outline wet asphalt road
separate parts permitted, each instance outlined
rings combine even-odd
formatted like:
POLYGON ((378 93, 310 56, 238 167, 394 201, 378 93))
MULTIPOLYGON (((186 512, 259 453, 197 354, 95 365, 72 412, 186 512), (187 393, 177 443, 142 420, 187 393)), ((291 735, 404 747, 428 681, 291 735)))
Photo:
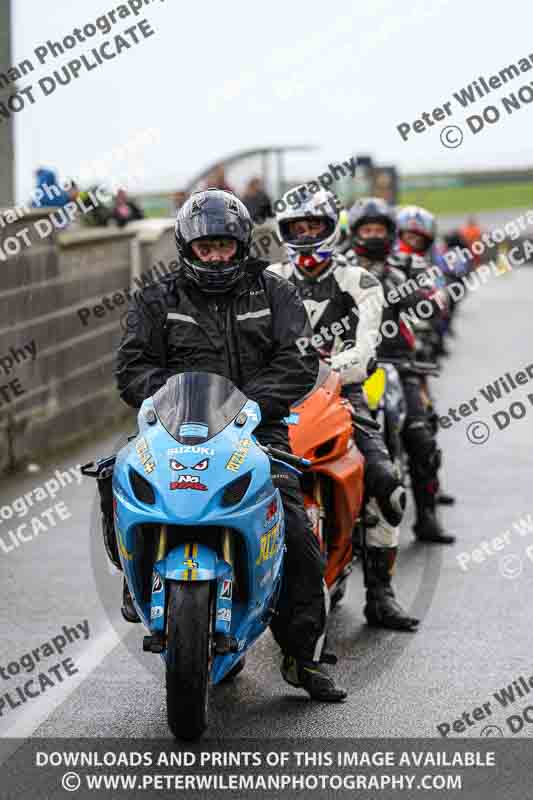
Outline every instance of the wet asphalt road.
MULTIPOLYGON (((304 694, 284 684, 279 673, 279 655, 268 633, 249 655, 246 668, 233 685, 216 688, 212 694, 209 736, 231 737, 439 737, 438 725, 451 724, 467 711, 470 715, 459 736, 479 736, 489 723, 511 737, 507 717, 533 702, 533 691, 504 710, 492 695, 521 676, 533 676, 533 530, 520 532, 512 525, 533 512, 532 471, 533 407, 526 394, 533 393, 533 380, 490 404, 479 390, 508 371, 512 375, 533 362, 531 343, 531 308, 533 301, 533 267, 492 278, 463 303, 442 378, 433 382, 441 416, 477 397, 479 410, 441 431, 446 489, 458 497, 458 504, 441 512, 447 527, 457 535, 457 545, 445 548, 416 544, 411 533, 412 507, 403 525, 396 588, 403 603, 423 620, 417 635, 368 630, 364 624, 362 574, 356 565, 345 599, 331 617, 329 644, 339 658, 333 674, 349 691, 348 701, 340 706, 312 704, 304 694), (519 400, 526 414, 499 431, 491 415, 519 400), (477 421, 487 424, 490 436, 485 444, 471 443, 466 436, 467 425, 477 421), (491 712, 473 721, 471 711, 489 701, 491 712), (493 548, 493 537, 499 537, 500 551, 493 548)), ((70 656, 79 671, 48 688, 41 696, 15 708, 1 707, 0 736, 169 737, 165 719, 164 674, 157 656, 141 653, 142 626, 129 626, 103 608, 93 571, 89 534, 96 487, 88 478, 79 484, 73 479, 49 502, 41 502, 39 510, 62 500, 71 516, 8 553, 0 551, 0 578, 2 587, 0 665, 4 667, 61 633, 61 628, 88 620, 89 637, 68 643, 60 656, 47 658, 46 667, 70 656)), ((53 478, 53 473, 113 451, 116 433, 41 466, 41 472, 14 477, 2 482, 2 506, 53 478)), ((0 679, 0 693, 13 689, 26 674, 0 679)), ((526 723, 517 736, 532 736, 533 724, 526 723)), ((120 580, 116 576, 116 611, 120 604, 120 580)), ((11 523, 0 522, 0 537, 5 535, 11 523)), ((470 437, 480 436, 484 427, 472 427, 470 437)))

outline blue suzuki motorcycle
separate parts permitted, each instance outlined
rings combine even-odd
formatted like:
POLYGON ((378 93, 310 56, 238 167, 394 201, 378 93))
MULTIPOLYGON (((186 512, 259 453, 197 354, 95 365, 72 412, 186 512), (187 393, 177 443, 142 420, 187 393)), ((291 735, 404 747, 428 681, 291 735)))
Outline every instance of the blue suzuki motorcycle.
POLYGON ((271 482, 270 461, 280 460, 291 469, 308 466, 310 462, 259 444, 253 434, 261 418, 259 407, 224 377, 204 372, 186 372, 171 377, 163 388, 143 403, 138 416, 138 433, 115 457, 98 461, 95 470, 84 469, 85 474, 97 475, 113 463, 114 522, 121 562, 136 610, 150 633, 144 637, 143 650, 159 653, 165 662, 168 725, 177 738, 192 739, 199 737, 208 725, 209 686, 237 674, 242 668, 245 653, 265 630, 276 607, 282 580, 284 545, 284 516, 279 492, 271 482))

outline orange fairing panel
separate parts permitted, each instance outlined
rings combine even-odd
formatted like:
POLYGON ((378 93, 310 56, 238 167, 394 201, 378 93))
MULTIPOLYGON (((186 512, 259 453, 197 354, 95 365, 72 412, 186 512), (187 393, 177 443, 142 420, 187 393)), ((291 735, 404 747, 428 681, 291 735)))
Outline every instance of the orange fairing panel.
POLYGON ((345 452, 352 434, 352 424, 350 411, 344 402, 332 402, 341 396, 341 383, 337 373, 330 372, 324 382, 299 405, 292 407, 291 412, 299 415, 299 424, 289 425, 289 437, 292 450, 296 455, 312 459, 314 463, 333 459, 345 452), (324 444, 330 443, 329 450, 324 444))
POLYGON ((296 406, 291 407, 291 415, 298 415, 298 422, 289 425, 289 438, 292 451, 299 456, 312 460, 311 472, 329 478, 333 491, 333 507, 327 510, 333 517, 333 528, 328 535, 328 556, 325 579, 328 586, 334 584, 352 559, 352 530, 362 505, 364 489, 364 458, 354 445, 350 404, 341 397, 341 382, 338 375, 324 367, 319 376, 318 383, 314 390, 296 406))
POLYGON ((333 481, 335 494, 335 511, 337 527, 340 531, 347 525, 351 531, 353 520, 357 517, 363 501, 364 485, 364 457, 354 446, 343 456, 332 462, 322 464, 316 468, 316 472, 329 477, 333 481))
POLYGON ((333 481, 334 493, 335 534, 329 539, 328 556, 325 577, 328 588, 332 585, 350 562, 352 558, 352 533, 354 522, 358 516, 362 507, 364 488, 363 476, 364 470, 364 458, 356 448, 352 448, 345 456, 332 463, 323 464, 318 467, 316 471, 329 477, 333 481))

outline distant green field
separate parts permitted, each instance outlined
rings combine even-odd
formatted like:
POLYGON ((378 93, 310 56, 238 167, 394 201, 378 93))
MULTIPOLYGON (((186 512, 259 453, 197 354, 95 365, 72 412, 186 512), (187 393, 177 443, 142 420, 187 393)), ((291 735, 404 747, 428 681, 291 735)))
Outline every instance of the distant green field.
POLYGON ((521 183, 497 183, 480 186, 452 187, 424 189, 412 189, 400 193, 399 205, 413 204, 425 207, 437 214, 472 213, 483 211, 524 207, 533 207, 533 181, 521 183))
MULTIPOLYGON (((428 189, 420 188, 400 192, 399 205, 413 204, 425 207, 437 214, 464 214, 503 209, 533 207, 533 181, 521 183, 494 183, 481 186, 454 186, 428 189)), ((173 216, 174 210, 168 195, 152 196, 140 198, 147 217, 173 216)))

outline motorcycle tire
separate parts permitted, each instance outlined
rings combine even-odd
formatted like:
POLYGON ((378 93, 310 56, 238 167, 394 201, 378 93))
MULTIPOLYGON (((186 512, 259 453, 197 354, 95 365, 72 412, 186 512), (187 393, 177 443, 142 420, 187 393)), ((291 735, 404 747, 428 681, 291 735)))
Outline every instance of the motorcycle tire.
POLYGON ((170 585, 167 624, 166 682, 167 716, 169 728, 177 739, 192 740, 199 738, 205 730, 208 723, 209 675, 212 621, 211 617, 210 586, 208 582, 181 583, 172 581, 170 585))

